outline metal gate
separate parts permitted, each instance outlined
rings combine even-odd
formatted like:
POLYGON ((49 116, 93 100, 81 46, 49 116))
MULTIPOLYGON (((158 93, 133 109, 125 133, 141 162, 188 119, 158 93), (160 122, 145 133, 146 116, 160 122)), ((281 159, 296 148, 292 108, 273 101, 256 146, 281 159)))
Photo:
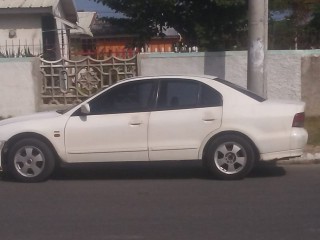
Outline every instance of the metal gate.
POLYGON ((56 61, 48 61, 41 59, 42 86, 41 95, 42 106, 52 106, 56 107, 68 105, 73 105, 79 103, 103 89, 123 79, 137 75, 137 55, 129 59, 121 59, 113 56, 103 60, 97 60, 90 57, 86 57, 78 61, 63 59, 56 61))

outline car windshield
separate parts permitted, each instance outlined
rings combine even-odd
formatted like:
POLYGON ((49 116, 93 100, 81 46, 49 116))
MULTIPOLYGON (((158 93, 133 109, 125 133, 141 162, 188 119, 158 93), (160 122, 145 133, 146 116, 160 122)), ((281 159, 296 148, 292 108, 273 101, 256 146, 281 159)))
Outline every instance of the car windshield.
MULTIPOLYGON (((72 105, 63 109, 56 110, 56 112, 60 114, 64 114, 73 108, 80 104, 83 104, 81 103, 73 105, 72 105)), ((112 85, 109 86, 99 90, 95 94, 90 97, 91 98, 95 97, 97 95, 101 93, 99 92, 105 91, 103 90, 109 89, 112 85)), ((118 81, 119 82, 122 80, 118 81)))
POLYGON ((246 95, 247 96, 252 98, 260 102, 266 101, 266 99, 247 89, 235 84, 225 80, 219 78, 215 78, 214 80, 230 87, 246 95))

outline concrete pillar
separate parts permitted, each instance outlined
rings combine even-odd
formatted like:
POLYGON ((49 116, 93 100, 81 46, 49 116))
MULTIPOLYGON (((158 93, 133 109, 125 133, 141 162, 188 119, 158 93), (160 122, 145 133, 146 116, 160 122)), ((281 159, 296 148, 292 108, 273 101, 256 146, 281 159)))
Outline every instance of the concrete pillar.
POLYGON ((268 0, 249 0, 249 39, 248 62, 248 73, 247 75, 248 81, 247 85, 248 89, 254 92, 263 97, 267 97, 267 84, 266 67, 267 45, 267 38, 268 12, 266 8, 268 7, 268 0))

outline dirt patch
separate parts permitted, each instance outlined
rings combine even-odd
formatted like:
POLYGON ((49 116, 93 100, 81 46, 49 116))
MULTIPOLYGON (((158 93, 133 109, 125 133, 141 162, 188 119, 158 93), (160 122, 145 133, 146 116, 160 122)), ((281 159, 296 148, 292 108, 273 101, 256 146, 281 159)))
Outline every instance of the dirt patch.
POLYGON ((305 150, 304 148, 304 152, 313 154, 318 153, 320 153, 320 146, 318 145, 306 145, 305 150))

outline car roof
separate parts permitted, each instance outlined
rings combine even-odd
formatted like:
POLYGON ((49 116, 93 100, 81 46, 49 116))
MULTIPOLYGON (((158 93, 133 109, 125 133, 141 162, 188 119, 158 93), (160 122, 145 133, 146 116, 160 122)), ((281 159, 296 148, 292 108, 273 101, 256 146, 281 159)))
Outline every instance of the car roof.
POLYGON ((179 79, 192 78, 204 79, 211 80, 217 79, 218 77, 210 75, 183 75, 176 74, 172 75, 158 75, 140 76, 136 76, 128 78, 122 80, 120 81, 135 80, 152 79, 158 78, 156 79, 163 78, 175 78, 179 79))
POLYGON ((119 82, 135 80, 154 79, 163 79, 167 78, 182 79, 186 79, 203 80, 207 80, 214 81, 225 86, 227 86, 243 94, 260 102, 262 102, 266 100, 265 98, 260 96, 253 92, 245 88, 233 83, 226 80, 221 79, 215 76, 209 75, 156 75, 152 76, 140 76, 129 78, 119 82))

